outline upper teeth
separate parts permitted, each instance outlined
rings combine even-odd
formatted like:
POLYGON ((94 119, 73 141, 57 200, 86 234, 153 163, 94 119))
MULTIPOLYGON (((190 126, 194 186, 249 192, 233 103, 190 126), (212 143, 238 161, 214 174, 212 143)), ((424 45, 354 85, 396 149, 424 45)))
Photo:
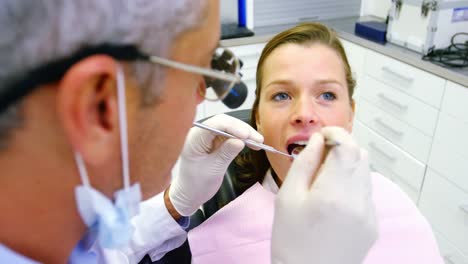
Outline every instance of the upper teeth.
POLYGON ((292 142, 292 144, 303 145, 307 145, 308 143, 308 141, 294 141, 296 142, 292 142))

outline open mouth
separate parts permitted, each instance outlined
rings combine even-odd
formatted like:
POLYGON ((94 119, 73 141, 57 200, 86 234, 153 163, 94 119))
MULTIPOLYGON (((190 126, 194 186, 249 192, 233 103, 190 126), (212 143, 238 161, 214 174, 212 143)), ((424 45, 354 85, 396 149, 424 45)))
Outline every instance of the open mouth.
POLYGON ((298 142, 294 142, 288 145, 287 148, 288 153, 294 157, 298 155, 306 146, 308 142, 309 141, 296 141, 298 142))

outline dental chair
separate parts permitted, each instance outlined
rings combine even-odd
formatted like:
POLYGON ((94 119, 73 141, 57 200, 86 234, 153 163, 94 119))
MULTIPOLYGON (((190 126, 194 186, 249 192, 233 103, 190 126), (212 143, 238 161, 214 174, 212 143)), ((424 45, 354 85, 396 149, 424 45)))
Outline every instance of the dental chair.
MULTIPOLYGON (((188 231, 198 226, 224 206, 241 194, 234 188, 236 179, 237 165, 233 162, 229 166, 219 190, 209 201, 202 205, 202 209, 197 210, 190 218, 190 224, 186 231, 188 231)), ((147 254, 138 264, 191 264, 191 254, 189 245, 187 239, 183 245, 169 252, 160 260, 153 262, 147 254)), ((251 109, 246 110, 238 110, 224 113, 239 119, 247 123, 250 123, 250 117, 251 109)), ((206 118, 199 121, 201 122, 209 118, 206 118)), ((246 152, 246 149, 242 150, 246 152)))

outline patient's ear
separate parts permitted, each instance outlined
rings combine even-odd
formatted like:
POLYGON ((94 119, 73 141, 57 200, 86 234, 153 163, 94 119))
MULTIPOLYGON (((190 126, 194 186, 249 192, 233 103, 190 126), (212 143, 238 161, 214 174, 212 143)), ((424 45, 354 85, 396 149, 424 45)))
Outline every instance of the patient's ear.
POLYGON ((261 123, 259 122, 258 111, 258 109, 255 113, 255 119, 257 131, 261 133, 262 129, 261 128, 261 123))
POLYGON ((348 125, 348 130, 351 134, 352 131, 354 118, 355 110, 355 102, 352 98, 351 103, 351 108, 349 120, 348 125))

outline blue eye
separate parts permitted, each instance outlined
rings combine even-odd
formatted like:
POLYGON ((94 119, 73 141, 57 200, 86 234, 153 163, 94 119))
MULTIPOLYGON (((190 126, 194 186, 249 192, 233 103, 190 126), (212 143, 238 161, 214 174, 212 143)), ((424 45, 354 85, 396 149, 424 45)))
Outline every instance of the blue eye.
POLYGON ((287 93, 281 92, 278 93, 273 96, 273 100, 277 101, 281 101, 290 99, 290 97, 287 93))
POLYGON ((335 94, 334 94, 330 92, 326 92, 322 94, 321 95, 321 96, 324 100, 331 101, 335 100, 336 98, 335 94))

